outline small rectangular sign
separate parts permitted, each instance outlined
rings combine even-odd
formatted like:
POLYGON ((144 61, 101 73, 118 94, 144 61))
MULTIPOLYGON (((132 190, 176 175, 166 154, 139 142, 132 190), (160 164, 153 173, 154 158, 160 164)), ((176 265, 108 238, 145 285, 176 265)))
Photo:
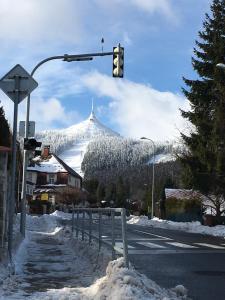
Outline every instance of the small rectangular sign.
POLYGON ((41 200, 44 201, 48 201, 49 195, 47 193, 43 193, 42 195, 41 193, 41 200))
MULTIPOLYGON (((34 137, 35 135, 35 122, 33 121, 29 121, 28 133, 28 137, 34 137)), ((19 126, 19 136, 21 137, 25 137, 25 121, 20 121, 19 126)))

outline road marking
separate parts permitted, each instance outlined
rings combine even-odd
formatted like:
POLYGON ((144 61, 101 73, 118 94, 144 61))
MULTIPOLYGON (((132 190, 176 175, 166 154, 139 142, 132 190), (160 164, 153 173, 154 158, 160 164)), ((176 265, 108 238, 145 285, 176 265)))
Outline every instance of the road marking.
POLYGON ((166 242, 166 243, 176 247, 183 248, 198 248, 198 247, 190 245, 184 244, 185 243, 173 242, 166 242))
MULTIPOLYGON (((213 249, 209 250, 205 249, 198 249, 197 251, 194 249, 159 249, 145 250, 139 249, 141 250, 135 249, 133 250, 129 250, 129 255, 166 255, 170 254, 174 255, 185 254, 192 254, 196 255, 201 254, 212 254, 225 253, 225 251, 213 249)), ((122 250, 118 249, 119 250, 118 252, 122 254, 123 253, 122 250)))
POLYGON ((194 243, 198 245, 207 247, 215 249, 225 249, 225 247, 223 247, 218 245, 203 243, 194 243))
MULTIPOLYGON (((161 241, 165 239, 159 238, 127 238, 128 243, 130 241, 135 241, 133 242, 140 241, 161 241)), ((109 237, 105 238, 104 239, 104 240, 109 241, 111 241, 111 238, 109 237)), ((122 239, 116 238, 116 240, 120 240, 122 239)))
POLYGON ((163 236, 157 235, 150 233, 139 230, 137 230, 133 229, 133 231, 146 234, 149 235, 154 236, 167 240, 171 240, 173 239, 169 238, 163 236))
POLYGON ((154 243, 146 242, 137 242, 137 244, 145 246, 151 248, 167 248, 165 246, 159 245, 154 243))
MULTIPOLYGON (((121 242, 116 242, 115 245, 116 249, 117 248, 123 249, 123 243, 121 242)), ((130 245, 128 245, 128 249, 134 249, 136 248, 130 245)))

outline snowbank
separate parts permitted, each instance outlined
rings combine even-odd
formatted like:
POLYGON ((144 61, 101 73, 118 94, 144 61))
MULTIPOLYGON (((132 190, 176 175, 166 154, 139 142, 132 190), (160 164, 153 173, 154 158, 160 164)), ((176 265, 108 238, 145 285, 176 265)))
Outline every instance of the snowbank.
POLYGON ((132 224, 144 226, 148 226, 161 228, 168 229, 185 231, 195 233, 199 233, 203 234, 216 236, 225 237, 225 226, 223 225, 218 225, 214 227, 212 227, 201 225, 201 223, 197 221, 191 222, 176 222, 165 220, 160 219, 155 217, 151 220, 149 220, 147 216, 132 216, 130 220, 126 223, 131 224, 132 224))
POLYGON ((130 269, 125 268, 124 259, 120 258, 110 262, 106 270, 106 276, 98 280, 91 286, 86 290, 86 294, 92 299, 106 299, 111 300, 115 299, 120 300, 131 299, 133 300, 146 299, 187 299, 187 290, 182 286, 178 286, 173 289, 169 290, 163 289, 153 281, 149 279, 145 276, 141 274, 136 271, 130 265, 130 269))
POLYGON ((128 270, 125 266, 123 258, 118 259, 110 262, 107 267, 105 276, 99 279, 89 287, 85 288, 73 288, 53 289, 49 290, 45 293, 35 293, 31 299, 62 300, 70 299, 77 300, 103 300, 101 299, 110 300, 175 300, 182 300, 189 299, 187 295, 187 291, 183 285, 179 285, 174 288, 169 290, 162 288, 153 281, 133 269, 132 266, 128 270))

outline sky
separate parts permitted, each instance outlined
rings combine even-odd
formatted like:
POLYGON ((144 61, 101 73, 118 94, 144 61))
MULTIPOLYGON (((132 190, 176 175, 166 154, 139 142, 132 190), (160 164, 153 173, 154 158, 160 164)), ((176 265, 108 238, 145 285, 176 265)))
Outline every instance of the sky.
MULTIPOLYGON (((124 78, 112 78, 112 56, 98 57, 92 61, 84 62, 67 62, 56 60, 42 65, 33 76, 39 85, 31 94, 31 115, 30 119, 36 122, 36 131, 65 128, 87 119, 91 110, 91 103, 93 98, 96 116, 102 123, 126 137, 138 138, 144 136, 156 140, 169 140, 178 138, 181 132, 187 131, 189 126, 181 117, 179 109, 189 109, 188 101, 184 97, 181 90, 184 85, 182 77, 195 79, 197 75, 193 72, 191 61, 194 46, 205 17, 205 13, 210 11, 211 0, 65 0, 0 0, 0 79, 16 64, 20 64, 30 73, 37 63, 48 57, 57 55, 102 52, 101 38, 104 38, 103 51, 111 51, 119 42, 124 48, 124 78)), ((7 118, 12 125, 13 115, 13 102, 0 90, 0 104, 4 107, 7 118)), ((26 108, 26 99, 19 104, 19 120, 25 120, 26 108)))

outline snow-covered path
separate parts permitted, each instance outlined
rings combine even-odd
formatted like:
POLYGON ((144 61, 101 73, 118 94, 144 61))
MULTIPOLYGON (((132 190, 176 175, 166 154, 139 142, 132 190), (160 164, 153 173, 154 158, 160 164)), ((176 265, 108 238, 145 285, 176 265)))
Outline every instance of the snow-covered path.
MULTIPOLYGON (((85 255, 85 246, 81 243, 77 243, 72 239, 70 230, 62 227, 52 227, 53 231, 49 232, 49 225, 43 217, 40 222, 33 222, 31 231, 27 231, 27 237, 21 246, 17 254, 15 262, 16 274, 7 280, 3 287, 3 293, 0 292, 0 299, 23 299, 29 297, 33 297, 38 292, 45 292, 51 289, 55 289, 87 287, 92 284, 95 279, 102 275, 101 269, 97 264, 102 261, 95 262, 95 256, 89 255, 85 255)), ((107 267, 103 263, 103 268, 107 267)), ((75 294, 79 294, 78 290, 75 294)))
MULTIPOLYGON (((30 294, 39 291, 43 292, 50 288, 60 288, 67 287, 86 286, 92 282, 86 279, 94 279, 88 274, 85 278, 83 269, 83 276, 80 278, 80 272, 79 265, 75 264, 74 263, 77 258, 70 247, 66 246, 67 242, 65 241, 60 241, 55 235, 39 233, 34 233, 27 248, 27 259, 23 266, 23 282, 30 284, 23 289, 30 294)), ((92 269, 90 264, 86 260, 86 266, 88 270, 92 269)), ((84 267, 83 263, 82 267, 84 267)))

